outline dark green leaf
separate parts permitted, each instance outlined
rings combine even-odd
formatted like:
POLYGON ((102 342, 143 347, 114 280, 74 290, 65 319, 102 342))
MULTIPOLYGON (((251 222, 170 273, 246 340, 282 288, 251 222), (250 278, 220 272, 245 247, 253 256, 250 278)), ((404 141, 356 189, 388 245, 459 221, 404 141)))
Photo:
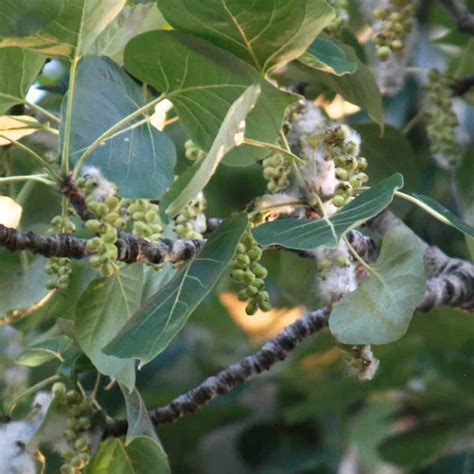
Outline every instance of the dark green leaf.
MULTIPOLYGON (((18 37, 9 37, 0 39, 0 46, 18 46, 36 51, 49 56, 70 57, 75 54, 78 56, 87 54, 98 37, 107 26, 120 12, 125 4, 125 0, 59 0, 55 3, 60 7, 60 12, 54 20, 35 33, 28 36, 18 37)), ((41 0, 40 4, 48 8, 51 0, 41 0)))
POLYGON ((61 355, 69 348, 73 341, 67 335, 59 335, 32 344, 22 351, 16 360, 19 363, 32 367, 38 366, 48 361, 55 359, 62 361, 63 359, 61 355))
POLYGON ((419 194, 413 194, 413 196, 433 210, 440 215, 449 222, 449 224, 461 232, 470 237, 474 237, 474 227, 469 225, 453 213, 440 204, 436 201, 430 197, 419 194))
POLYGON ((0 115, 5 114, 10 107, 20 103, 25 97, 30 87, 34 82, 44 63, 44 57, 40 55, 15 47, 0 48, 0 115))
POLYGON ((341 342, 345 344, 384 344, 399 339, 406 331, 416 308, 423 298, 426 284, 423 257, 423 250, 416 235, 405 226, 397 226, 389 231, 384 238, 379 258, 376 263, 372 266, 373 272, 355 291, 346 294, 334 306, 329 319, 329 327, 332 334, 341 342))
MULTIPOLYGON (((130 41, 125 51, 125 66, 136 77, 163 92, 172 102, 189 137, 202 149, 209 150, 230 106, 251 84, 259 84, 261 88, 261 96, 246 122, 246 137, 273 143, 280 130, 285 109, 297 97, 276 89, 248 65, 226 52, 198 38, 183 33, 172 31, 156 31, 141 34, 130 41)), ((243 145, 229 154, 225 161, 234 164, 248 164, 265 155, 266 151, 243 145)))
MULTIPOLYGON (((117 184, 122 196, 130 198, 160 198, 173 180, 173 170, 175 163, 175 148, 170 138, 147 123, 122 133, 106 141, 87 158, 86 164, 99 167, 106 178, 117 184)), ((81 60, 78 69, 73 105, 70 145, 72 162, 76 162, 85 149, 106 130, 144 104, 143 97, 140 88, 124 72, 108 58, 91 56, 81 60)), ((140 117, 127 124, 130 126, 144 118, 140 117)), ((63 113, 67 102, 67 95, 63 102, 63 113)), ((61 134, 64 134, 64 124, 61 128, 61 134)))
POLYGON ((258 226, 253 232, 254 236, 260 245, 266 246, 278 245, 288 248, 303 250, 311 250, 320 246, 333 247, 337 245, 342 235, 351 229, 357 227, 383 210, 391 203, 395 192, 403 186, 403 177, 399 174, 395 174, 378 183, 369 190, 364 192, 348 205, 327 219, 281 219, 258 226))
POLYGON ((163 288, 146 302, 105 349, 105 353, 120 357, 131 357, 140 359, 142 365, 148 362, 164 350, 184 325, 194 309, 211 290, 234 256, 236 246, 248 224, 247 214, 239 214, 222 223, 216 231, 212 233, 204 248, 192 262, 185 267, 163 288))
POLYGON ((3 0, 0 4, 0 39, 4 37, 15 36, 19 37, 33 34, 43 29, 57 17, 62 6, 62 2, 57 0, 3 0))
POLYGON ((308 67, 330 73, 339 76, 346 74, 351 74, 355 72, 358 66, 357 62, 353 60, 349 60, 344 51, 340 48, 332 41, 326 38, 317 37, 303 55, 297 60, 308 67))
POLYGON ((334 19, 334 11, 326 2, 319 0, 274 0, 270 2, 251 2, 247 0, 209 0, 205 2, 198 0, 157 0, 158 6, 168 21, 175 29, 195 34, 228 51, 252 65, 256 69, 264 73, 275 67, 281 66, 300 56, 313 40, 334 19))
POLYGON ((252 85, 231 105, 224 119, 216 137, 205 159, 200 163, 199 168, 193 175, 189 181, 176 198, 167 208, 166 212, 170 217, 174 217, 184 206, 202 191, 213 175, 225 154, 233 148, 242 144, 245 132, 245 122, 248 114, 253 109, 260 94, 260 85, 252 85))
POLYGON ((384 123, 382 97, 374 77, 370 69, 358 59, 357 55, 351 47, 343 44, 335 43, 342 49, 349 60, 357 63, 357 69, 354 74, 338 76, 313 69, 298 62, 292 63, 294 67, 296 77, 307 82, 317 88, 322 86, 326 87, 336 94, 340 94, 345 100, 361 107, 380 127, 383 132, 384 123))
POLYGON ((142 474, 146 473, 161 474, 170 474, 170 470, 166 454, 161 446, 154 440, 147 437, 138 437, 126 446, 122 440, 115 438, 111 438, 101 443, 99 449, 85 470, 85 474, 142 474))
POLYGON ((116 379, 130 390, 134 387, 135 378, 134 361, 121 359, 110 355, 106 355, 101 351, 117 334, 119 330, 132 316, 138 308, 141 302, 142 276, 142 267, 138 263, 108 278, 99 278, 91 282, 77 304, 75 323, 77 335, 77 341, 81 348, 100 372, 116 379))
POLYGON ((29 307, 38 302, 47 295, 48 291, 45 286, 46 274, 44 271, 45 259, 41 257, 35 257, 31 264, 23 268, 19 254, 15 254, 6 250, 0 250, 0 317, 7 312, 16 309, 24 309, 29 307))

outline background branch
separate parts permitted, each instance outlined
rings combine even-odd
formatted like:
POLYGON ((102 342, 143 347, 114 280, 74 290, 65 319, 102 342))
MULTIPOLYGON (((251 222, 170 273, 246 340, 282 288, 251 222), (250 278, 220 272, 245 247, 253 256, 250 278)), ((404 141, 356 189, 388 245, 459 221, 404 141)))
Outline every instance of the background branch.
POLYGON ((470 12, 465 3, 464 0, 439 0, 445 7, 449 11, 457 25, 459 30, 469 34, 474 35, 474 15, 470 12))

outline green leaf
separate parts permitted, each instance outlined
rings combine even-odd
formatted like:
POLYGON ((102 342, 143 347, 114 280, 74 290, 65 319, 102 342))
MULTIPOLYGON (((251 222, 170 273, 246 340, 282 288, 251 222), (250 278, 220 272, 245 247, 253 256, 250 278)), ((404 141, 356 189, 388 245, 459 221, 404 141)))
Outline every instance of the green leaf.
POLYGON ((326 87, 336 94, 340 94, 345 100, 359 106, 379 125, 382 132, 384 127, 384 119, 382 97, 374 77, 370 69, 359 60, 354 50, 349 46, 335 42, 336 45, 343 50, 348 59, 357 63, 357 68, 354 74, 338 76, 317 70, 304 65, 299 61, 292 63, 295 79, 299 79, 307 82, 311 85, 317 88, 326 87))
MULTIPOLYGON (((101 33, 120 12, 125 4, 125 0, 58 0, 57 2, 61 7, 60 13, 54 20, 39 31, 29 36, 17 37, 7 37, 0 41, 0 46, 18 46, 39 52, 48 56, 71 57, 75 55, 78 57, 87 54, 101 33)), ((47 7, 52 0, 41 0, 40 5, 47 7)))
POLYGON ((341 342, 345 344, 384 344, 399 339, 406 331, 416 308, 423 298, 426 284, 423 257, 423 250, 416 235, 405 226, 397 226, 389 231, 384 238, 379 258, 373 267, 373 273, 353 292, 347 293, 334 306, 329 319, 329 327, 332 334, 341 342))
POLYGON ((169 206, 166 211, 169 216, 174 216, 205 187, 215 172, 225 154, 233 148, 242 144, 245 132, 245 121, 248 114, 254 107, 260 94, 260 85, 252 85, 231 105, 224 119, 216 137, 206 157, 200 164, 200 166, 181 192, 169 206))
POLYGON ((195 308, 211 290, 230 262, 234 255, 237 244, 248 225, 248 219, 246 214, 238 214, 225 221, 211 235, 203 250, 164 287, 146 302, 105 349, 105 353, 124 358, 132 357, 140 359, 142 366, 164 351, 170 342, 182 328, 195 308))
POLYGON ((422 195, 414 193, 413 196, 417 199, 440 215, 449 222, 449 224, 464 234, 470 237, 474 237, 474 227, 469 225, 453 213, 433 199, 427 196, 422 195))
POLYGON ((0 250, 0 316, 2 316, 7 312, 15 309, 18 310, 27 308, 37 303, 47 295, 48 291, 45 286, 46 274, 44 271, 45 259, 40 257, 34 258, 30 265, 23 268, 19 254, 16 254, 6 250, 0 250))
MULTIPOLYGON (((159 131, 148 123, 133 128, 143 117, 139 117, 126 126, 132 128, 122 133, 118 132, 115 137, 105 141, 103 145, 97 147, 86 160, 86 164, 100 168, 105 177, 118 185, 121 195, 128 198, 160 198, 173 180, 173 170, 176 159, 174 145, 167 135, 159 131)), ((139 86, 120 68, 109 59, 104 57, 87 56, 79 62, 73 101, 70 144, 71 152, 71 160, 75 163, 86 148, 106 130, 125 117, 144 105, 143 97, 139 86)), ((64 97, 62 110, 65 114, 67 96, 64 97)), ((63 141, 64 123, 60 130, 63 141)))
POLYGON ((85 474, 142 474, 146 473, 163 474, 169 474, 171 473, 166 454, 161 446, 154 440, 147 437, 137 437, 130 444, 126 445, 122 440, 115 438, 111 438, 101 443, 100 447, 85 470, 85 474))
POLYGON ((310 68, 319 70, 339 76, 346 74, 352 74, 356 71, 358 66, 357 62, 353 60, 349 60, 344 51, 340 48, 332 41, 326 38, 318 37, 298 60, 298 61, 310 68))
POLYGON ((165 24, 165 20, 154 3, 131 5, 130 1, 98 37, 89 50, 88 54, 100 56, 104 55, 110 57, 116 64, 123 65, 123 54, 127 43, 135 36, 146 31, 154 30, 158 28, 163 28, 165 24))
POLYGON ((120 385, 121 390, 125 400, 127 412, 127 418, 128 426, 126 438, 126 444, 131 443, 136 438, 142 436, 146 436, 159 442, 155 429, 148 414, 146 407, 137 389, 135 387, 130 393, 126 388, 120 385))
POLYGON ((91 282, 79 300, 76 309, 75 325, 77 334, 77 341, 81 348, 100 372, 116 379, 132 391, 135 381, 134 361, 120 359, 111 355, 107 355, 100 351, 117 335, 119 330, 132 316, 139 307, 141 300, 142 268, 139 264, 133 265, 109 278, 99 278, 91 282))
POLYGON ((280 219, 259 226, 252 231, 255 238, 260 245, 266 247, 277 245, 287 248, 303 250, 311 250, 320 246, 333 247, 337 245, 341 237, 349 230, 357 227, 383 210, 392 202, 395 191, 403 187, 403 177, 399 174, 395 174, 383 180, 360 195, 349 204, 327 219, 323 218, 315 219, 280 219))
POLYGON ((57 0, 3 0, 0 4, 0 38, 4 37, 15 36, 21 37, 33 34, 43 29, 57 17, 61 8, 61 2, 57 0))
POLYGON ((16 360, 18 363, 32 367, 35 367, 54 359, 62 361, 63 359, 62 354, 72 345, 72 341, 67 335, 59 335, 29 345, 29 346, 20 353, 16 360))
POLYGON ((158 7, 173 28, 200 36, 217 46, 229 51, 263 73, 267 72, 271 69, 285 64, 301 55, 314 39, 334 19, 334 11, 326 2, 319 0, 274 0, 270 2, 251 2, 247 0, 208 0, 204 2, 197 0, 157 0, 158 7))
POLYGON ((0 48, 0 115, 4 115, 9 108, 21 102, 25 97, 30 87, 34 82, 42 67, 45 59, 43 56, 15 47, 0 48))
MULTIPOLYGON (((246 123, 246 136, 253 139, 273 143, 278 136, 286 107, 298 98, 294 95, 283 92, 274 87, 249 66, 230 54, 198 38, 175 31, 156 31, 142 34, 132 39, 128 44, 125 51, 125 65, 132 75, 160 90, 172 101, 188 136, 203 150, 209 150, 230 107, 250 85, 259 84, 261 88, 261 95, 255 107, 248 116, 246 123)), ((265 155, 266 150, 243 145, 229 154, 225 161, 234 164, 248 164, 265 155)))

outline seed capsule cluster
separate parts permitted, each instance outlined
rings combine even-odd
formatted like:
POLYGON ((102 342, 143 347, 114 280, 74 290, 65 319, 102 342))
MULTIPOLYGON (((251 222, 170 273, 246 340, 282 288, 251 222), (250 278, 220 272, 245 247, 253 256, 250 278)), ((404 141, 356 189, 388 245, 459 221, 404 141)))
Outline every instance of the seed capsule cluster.
POLYGON ((163 236, 163 228, 159 216, 159 206, 145 199, 139 199, 129 203, 127 209, 127 213, 130 217, 132 221, 132 233, 138 236, 146 239, 150 241, 155 241, 160 240, 163 236))
POLYGON ((201 161, 208 155, 206 154, 208 153, 196 146, 192 140, 187 140, 184 145, 185 147, 185 157, 189 160, 193 162, 197 162, 201 161))
POLYGON ((202 192, 201 192, 182 209, 175 219, 176 226, 175 227, 175 231, 178 237, 186 239, 202 239, 207 228, 206 219, 204 212, 207 206, 207 202, 202 192))
POLYGON ((67 428, 64 433, 64 437, 68 444, 68 447, 62 450, 60 454, 63 460, 63 463, 60 469, 60 474, 78 474, 82 472, 89 462, 91 457, 91 444, 87 432, 91 427, 91 418, 95 411, 91 398, 84 398, 77 390, 71 390, 67 391, 64 383, 55 383, 52 388, 52 395, 66 411, 68 417, 67 422, 67 428))
POLYGON ((86 221, 85 226, 89 231, 97 235, 97 236, 87 242, 87 250, 94 254, 89 260, 91 266, 105 276, 110 276, 117 271, 119 267, 117 260, 118 251, 115 245, 117 238, 117 230, 125 228, 126 222, 121 213, 121 209, 124 203, 115 194, 117 189, 113 188, 110 194, 98 200, 94 195, 94 191, 97 186, 97 182, 92 178, 83 177, 77 180, 77 186, 85 191, 87 197, 86 202, 88 210, 97 217, 86 221))
POLYGON ((386 6, 375 8, 372 12, 375 19, 379 20, 377 30, 373 35, 372 40, 376 47, 377 53, 377 57, 382 61, 388 60, 392 53, 400 52, 405 47, 404 42, 413 29, 414 22, 415 6, 412 0, 390 0, 386 6))
MULTIPOLYGON (((46 282, 46 287, 51 290, 54 289, 65 290, 69 287, 70 274, 72 273, 71 262, 70 258, 50 257, 45 267, 45 272, 54 277, 46 282)), ((52 226, 48 232, 53 233, 73 233, 76 231, 76 227, 70 219, 73 214, 72 210, 68 209, 64 216, 58 215, 54 217, 51 221, 52 226)))
POLYGON ((265 284, 264 279, 268 273, 265 267, 259 263, 264 253, 248 230, 243 236, 237 247, 236 255, 231 265, 232 270, 231 277, 234 282, 246 285, 238 294, 239 301, 248 301, 246 308, 246 314, 253 315, 259 309, 265 312, 269 311, 272 307, 269 298, 269 294, 265 289, 265 284))
POLYGON ((347 23, 349 19, 348 10, 349 5, 348 0, 330 0, 328 3, 334 8, 335 12, 335 17, 326 29, 328 33, 337 36, 340 34, 341 30, 347 23))
POLYGON ((265 158, 262 163, 263 167, 263 175, 267 181, 267 188, 269 192, 274 193, 281 191, 289 187, 290 183, 288 178, 291 172, 291 164, 287 156, 282 153, 276 152, 271 152, 270 155, 265 158))
POLYGON ((431 144, 430 148, 436 159, 441 166, 448 169, 452 167, 456 162, 461 152, 460 146, 455 134, 455 128, 458 124, 458 119, 452 107, 452 102, 453 92, 451 86, 452 78, 447 74, 432 68, 428 75, 428 81, 426 87, 427 94, 424 111, 425 119, 427 123, 427 133, 431 144))

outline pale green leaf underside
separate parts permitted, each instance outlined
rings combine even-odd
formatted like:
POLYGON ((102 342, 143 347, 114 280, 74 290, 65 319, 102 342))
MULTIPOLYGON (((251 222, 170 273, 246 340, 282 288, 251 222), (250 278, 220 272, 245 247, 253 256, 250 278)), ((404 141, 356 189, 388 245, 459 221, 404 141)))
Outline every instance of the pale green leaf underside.
MULTIPOLYGON (((296 96, 283 92, 273 86, 248 65, 232 55, 203 40, 184 33, 173 31, 155 31, 138 35, 129 42, 125 51, 125 66, 131 74, 161 91, 171 100, 189 137, 203 150, 209 150, 231 105, 253 84, 259 84, 261 88, 261 95, 255 107, 248 116, 246 123, 246 136, 253 139, 273 143, 278 136, 286 107, 297 99, 296 96)), ((224 162, 231 160, 233 164, 248 164, 265 155, 266 151, 242 145, 229 153, 224 162)))
POLYGON ((288 248, 302 250, 311 250, 320 246, 333 247, 337 245, 342 235, 351 229, 357 227, 383 210, 392 202, 395 191, 403 187, 403 177, 399 174, 395 174, 381 181, 363 193, 348 205, 329 218, 309 219, 281 219, 258 226, 252 232, 259 244, 265 247, 276 245, 288 248))
POLYGON ((227 113, 215 139, 206 157, 201 163, 198 169, 176 199, 170 204, 166 211, 169 216, 174 216, 205 187, 217 169, 225 154, 233 148, 240 145, 243 141, 245 130, 245 121, 248 114, 254 107, 260 94, 260 85, 252 85, 232 104, 227 113))
POLYGON ((250 64, 259 71, 266 72, 274 67, 281 66, 301 55, 313 40, 334 19, 334 10, 323 0, 284 0, 262 1, 240 0, 169 0, 157 0, 158 6, 170 24, 176 29, 199 36, 228 51, 250 64))
POLYGON ((339 341, 345 344, 384 344, 398 339, 406 332, 413 314, 423 297, 426 283, 423 258, 423 250, 416 235, 405 226, 398 226, 389 231, 384 238, 379 258, 373 267, 375 272, 353 292, 345 294, 334 306, 329 319, 329 326, 332 333, 339 341))
POLYGON ((358 65, 356 61, 350 60, 342 49, 329 39, 318 37, 298 60, 303 64, 308 67, 330 73, 339 76, 346 74, 353 74, 357 69, 358 65))
POLYGON ((142 365, 150 361, 165 349, 171 341, 182 328, 194 309, 211 290, 234 256, 236 246, 248 224, 247 214, 239 214, 222 223, 216 231, 212 233, 203 250, 163 288, 146 302, 105 349, 105 353, 119 357, 140 359, 142 365))
POLYGON ((91 282, 79 300, 76 309, 75 324, 77 336, 77 341, 81 348, 100 372, 116 379, 130 390, 134 387, 135 378, 134 361, 121 359, 104 353, 100 351, 115 337, 121 327, 128 322, 140 305, 141 299, 142 275, 142 267, 138 264, 129 267, 109 278, 99 278, 91 282))
POLYGON ((48 361, 55 359, 62 361, 63 360, 62 355, 72 344, 72 340, 66 335, 60 335, 50 338, 31 344, 20 353, 15 362, 32 367, 38 366, 48 361))

